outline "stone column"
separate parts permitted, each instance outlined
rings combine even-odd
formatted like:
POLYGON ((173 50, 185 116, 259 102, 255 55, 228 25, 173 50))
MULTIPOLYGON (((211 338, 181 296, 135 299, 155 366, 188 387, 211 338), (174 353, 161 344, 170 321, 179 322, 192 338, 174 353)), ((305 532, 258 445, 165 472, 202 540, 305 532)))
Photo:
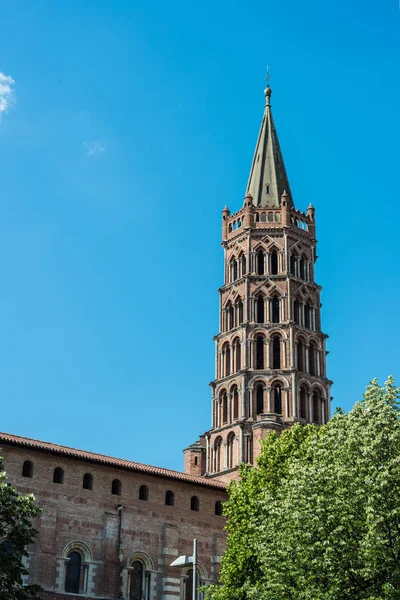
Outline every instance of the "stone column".
POLYGON ((269 297, 265 297, 264 308, 264 322, 266 323, 270 323, 271 319, 270 316, 271 304, 271 300, 269 297))
POLYGON ((245 378, 243 374, 242 379, 241 399, 241 418, 245 418, 246 414, 246 395, 245 378))
MULTIPOLYGON (((272 412, 271 405, 271 387, 267 387, 266 389, 267 405, 267 410, 263 412, 266 412, 270 413, 272 412)), ((265 403, 265 398, 264 401, 265 403)))
POLYGON ((265 348, 266 360, 266 369, 270 369, 270 362, 271 364, 270 357, 270 342, 269 340, 265 340, 264 344, 265 348))
POLYGON ((309 362, 309 345, 307 344, 304 345, 305 355, 305 371, 306 373, 310 373, 309 362))
POLYGON ((227 398, 228 406, 227 404, 228 412, 228 422, 229 424, 232 423, 232 395, 231 393, 227 393, 227 398))
POLYGON ((234 372, 234 349, 232 345, 229 346, 230 352, 230 374, 233 374, 234 372))
POLYGON ((223 466, 224 470, 227 469, 227 443, 225 440, 222 444, 223 448, 223 466))
POLYGON ((254 388, 252 387, 250 388, 249 389, 249 413, 248 417, 252 417, 255 413, 254 406, 253 407, 254 399, 254 388))
POLYGON ((290 368, 294 368, 295 364, 294 357, 295 348, 294 341, 294 331, 293 327, 290 327, 290 368))
POLYGON ((295 375, 296 374, 292 373, 292 412, 293 418, 297 418, 297 397, 296 386, 295 375))

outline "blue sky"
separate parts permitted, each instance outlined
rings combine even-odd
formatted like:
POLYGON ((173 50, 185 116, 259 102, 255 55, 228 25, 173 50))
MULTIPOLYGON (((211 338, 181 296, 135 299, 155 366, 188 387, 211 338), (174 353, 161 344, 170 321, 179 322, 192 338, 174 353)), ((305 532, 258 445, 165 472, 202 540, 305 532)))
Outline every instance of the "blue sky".
POLYGON ((210 427, 210 382, 214 375, 214 336, 218 326, 218 287, 222 284, 221 211, 225 203, 234 211, 241 206, 262 113, 265 65, 270 64, 273 111, 296 206, 304 210, 311 201, 316 206, 318 247, 317 280, 323 287, 323 330, 329 334, 328 376, 336 382, 332 390, 336 403, 349 410, 372 378, 400 377, 398 341, 400 337, 398 212, 400 10, 397 2, 326 0, 271 2, 148 2, 97 0, 59 2, 10 0, 2 4, 2 34, 0 38, 0 196, 1 430, 176 469, 182 468, 181 450, 210 427))

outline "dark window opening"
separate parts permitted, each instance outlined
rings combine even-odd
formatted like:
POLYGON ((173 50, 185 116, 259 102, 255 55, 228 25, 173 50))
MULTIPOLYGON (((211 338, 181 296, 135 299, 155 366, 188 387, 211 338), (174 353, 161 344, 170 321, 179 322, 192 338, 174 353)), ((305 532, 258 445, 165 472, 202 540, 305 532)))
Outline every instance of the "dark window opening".
POLYGON ((290 261, 290 270, 291 274, 296 275, 296 265, 297 259, 296 255, 292 255, 290 261))
POLYGON ((194 457, 194 465, 197 466, 198 464, 198 457, 196 457, 198 456, 194 457))
POLYGON ((262 335, 258 335, 256 339, 256 369, 264 369, 264 339, 262 335))
POLYGON ((148 501, 149 497, 149 491, 147 486, 145 485, 141 485, 139 489, 139 500, 146 501, 148 501))
POLYGON ((264 323, 264 301, 263 297, 258 297, 256 301, 256 322, 259 323, 264 323))
POLYGON ((309 354, 309 369, 310 375, 315 376, 316 374, 316 352, 314 343, 310 343, 309 354))
POLYGON ((243 302, 240 300, 238 304, 239 320, 239 324, 242 324, 243 322, 243 302))
POLYGON ((241 368, 241 347, 240 342, 238 339, 235 345, 235 357, 236 363, 235 368, 236 372, 240 370, 241 368))
POLYGON ((222 516, 223 511, 222 506, 222 502, 220 501, 216 501, 215 506, 215 515, 220 516, 222 516))
POLYGON ((192 496, 191 501, 191 502, 190 506, 192 511, 199 511, 199 500, 197 496, 192 496))
POLYGON ((236 260, 234 260, 232 265, 233 281, 235 281, 238 277, 238 266, 236 260))
POLYGON ((222 396, 222 421, 224 424, 227 423, 228 419, 228 412, 227 395, 225 391, 222 396))
POLYGON ((277 275, 278 273, 278 259, 277 252, 274 250, 271 254, 271 274, 273 275, 277 275))
POLYGON ((168 490, 166 493, 165 500, 165 504, 168 506, 174 506, 174 494, 172 491, 168 490))
POLYGON ((281 367, 280 346, 280 339, 278 336, 274 336, 273 341, 273 369, 280 369, 281 367))
POLYGON ((256 388, 256 413, 261 415, 264 411, 264 388, 262 384, 258 384, 256 388))
POLYGON ((308 304, 306 305, 305 306, 305 327, 309 329, 310 329, 310 318, 311 308, 308 304))
POLYGON ((306 417, 306 390, 303 388, 301 388, 300 393, 300 417, 305 419, 306 417))
POLYGON ((68 560, 66 568, 65 591, 71 593, 80 593, 80 583, 81 571, 82 557, 78 552, 74 551, 68 554, 68 560))
POLYGON ((221 452, 222 438, 219 437, 215 442, 214 450, 215 454, 215 468, 216 472, 220 472, 221 462, 221 452))
POLYGON ((233 329, 235 326, 235 322, 234 307, 230 304, 228 308, 228 325, 229 329, 233 329))
POLYGON ((270 186, 268 185, 266 185, 266 194, 269 194, 270 192, 270 186))
POLYGON ((259 275, 263 275, 264 273, 264 253, 261 251, 260 250, 257 254, 257 274, 259 275))
POLYGON ((229 346, 226 346, 225 351, 225 376, 231 375, 230 374, 230 350, 229 346))
POLYGON ((279 323, 280 321, 280 302, 278 297, 273 297, 271 301, 272 307, 272 322, 275 323, 279 323))
POLYGON ((62 468, 61 467, 57 467, 54 469, 53 476, 53 482, 59 484, 63 484, 64 480, 64 472, 62 468))
POLYGON ((238 419, 239 415, 239 398, 238 389, 235 387, 233 391, 233 419, 238 419))
POLYGON ((282 401, 281 386, 280 384, 276 384, 274 390, 274 412, 278 414, 282 414, 282 401))
POLYGON ((242 274, 243 276, 246 272, 247 271, 246 266, 246 257, 243 255, 241 258, 241 266, 242 274))
POLYGON ((303 361, 304 354, 304 350, 303 345, 301 341, 298 341, 297 346, 297 367, 299 371, 303 372, 304 370, 304 359, 303 361))
POLYGON ((296 299, 294 302, 294 320, 296 324, 300 324, 300 308, 299 303, 296 299))
POLYGON ((300 263, 300 278, 304 280, 305 278, 305 263, 303 258, 301 258, 300 263))
POLYGON ((116 479, 115 478, 112 482, 111 489, 111 493, 115 495, 121 495, 121 484, 120 480, 116 479))
POLYGON ((315 392, 313 395, 313 421, 314 423, 318 423, 319 421, 319 397, 318 393, 315 392))
POLYGON ((83 479, 83 486, 82 484, 83 489, 92 490, 93 488, 93 476, 89 473, 85 473, 83 479))
POLYGON ((22 476, 32 478, 33 476, 33 463, 30 461, 28 460, 23 463, 22 472, 22 476))

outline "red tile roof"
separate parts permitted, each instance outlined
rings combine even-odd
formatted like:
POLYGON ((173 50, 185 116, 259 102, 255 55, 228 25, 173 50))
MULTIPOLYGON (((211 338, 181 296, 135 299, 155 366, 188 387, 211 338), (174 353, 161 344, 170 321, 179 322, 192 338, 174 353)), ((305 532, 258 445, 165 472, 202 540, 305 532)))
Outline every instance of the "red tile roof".
POLYGON ((35 450, 48 452, 59 455, 114 467, 120 468, 151 475, 159 476, 218 489, 225 490, 227 485, 222 481, 196 476, 189 475, 181 472, 116 458, 81 450, 33 439, 0 432, 0 444, 5 443, 35 450))

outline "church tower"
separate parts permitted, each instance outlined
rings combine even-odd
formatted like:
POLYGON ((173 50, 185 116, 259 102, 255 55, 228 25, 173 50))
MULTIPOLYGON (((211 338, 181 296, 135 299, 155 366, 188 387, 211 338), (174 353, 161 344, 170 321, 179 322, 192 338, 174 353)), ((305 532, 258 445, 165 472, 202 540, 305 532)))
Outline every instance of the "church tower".
POLYGON ((224 282, 220 289, 220 332, 215 336, 216 350, 216 375, 212 384, 212 428, 194 444, 185 450, 185 472, 228 481, 237 477, 238 465, 243 462, 253 464, 260 451, 260 440, 270 431, 280 432, 297 422, 323 424, 329 417, 331 381, 326 378, 326 335, 321 331, 320 300, 321 287, 314 282, 314 265, 317 259, 315 210, 311 203, 305 213, 295 208, 271 111, 271 90, 268 85, 265 91, 266 102, 243 205, 238 212, 231 214, 226 206, 222 212, 222 244, 224 251, 224 282))

